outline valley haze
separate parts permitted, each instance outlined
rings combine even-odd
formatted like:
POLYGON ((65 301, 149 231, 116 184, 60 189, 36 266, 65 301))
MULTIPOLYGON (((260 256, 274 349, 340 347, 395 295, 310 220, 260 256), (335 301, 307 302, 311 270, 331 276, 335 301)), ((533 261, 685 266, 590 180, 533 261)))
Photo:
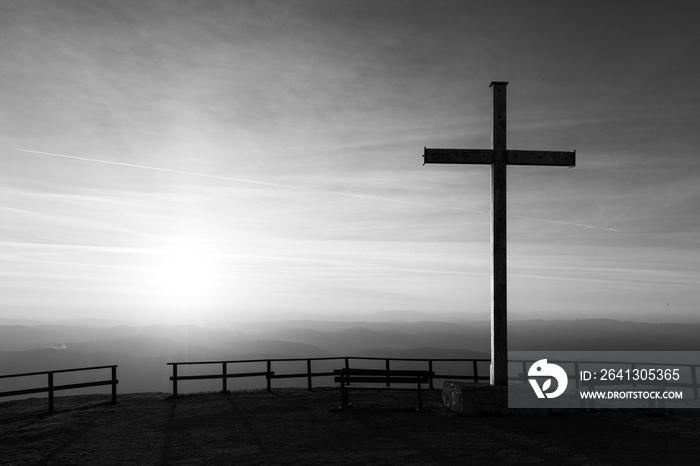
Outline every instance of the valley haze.
MULTIPOLYGON (((431 314, 408 313, 403 321, 396 312, 381 312, 356 319, 338 320, 305 319, 281 321, 241 322, 222 322, 209 326, 116 324, 108 320, 93 319, 50 323, 44 322, 0 319, 0 375, 114 364, 118 365, 119 393, 171 392, 169 362, 298 358, 345 357, 413 358, 417 359, 490 358, 490 322, 462 320, 443 316, 439 321, 431 314)), ((700 350, 700 323, 649 323, 600 319, 554 320, 512 320, 509 324, 509 350, 642 351, 700 350)), ((182 385, 183 392, 219 390, 221 382, 213 380, 192 382, 182 385)), ((229 380, 230 389, 263 388, 265 383, 263 378, 229 380)), ((15 379, 1 379, 0 391, 25 388, 28 382, 15 379)), ((274 380, 274 386, 304 386, 305 379, 274 380)), ((278 373, 306 371, 303 363, 287 363, 288 370, 275 368, 278 373)), ((229 364, 229 373, 251 371, 254 366, 249 364, 243 370, 229 364)), ((332 378, 314 381, 315 386, 333 386, 332 378)), ((217 371, 221 367, 199 366, 194 373, 210 370, 217 371)), ((339 365, 339 360, 324 364, 330 370, 339 365)))

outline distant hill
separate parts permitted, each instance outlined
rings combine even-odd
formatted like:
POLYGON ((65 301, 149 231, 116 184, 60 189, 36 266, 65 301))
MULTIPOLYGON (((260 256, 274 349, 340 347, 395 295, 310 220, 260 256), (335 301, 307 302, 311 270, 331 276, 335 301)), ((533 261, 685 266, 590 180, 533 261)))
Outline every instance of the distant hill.
POLYGON ((581 319, 579 320, 557 320, 553 321, 537 320, 518 321, 509 324, 509 349, 514 350, 562 350, 617 351, 671 351, 700 351, 700 324, 686 324, 644 323, 606 319, 581 319))
MULTIPOLYGON (((7 374, 87 366, 119 364, 120 392, 169 391, 170 368, 166 362, 280 358, 301 358, 351 356, 403 358, 488 358, 490 353, 490 322, 384 321, 331 322, 330 321, 295 321, 235 324, 216 328, 157 325, 139 327, 122 325, 109 327, 80 325, 0 325, 0 374, 7 374)), ((633 351, 680 350, 693 351, 700 350, 700 324, 656 324, 618 321, 607 319, 584 319, 580 320, 523 320, 509 323, 509 350, 621 350, 633 351)), ((0 391, 9 390, 10 379, 0 379, 0 391)))
POLYGON ((424 347, 410 349, 400 350, 381 348, 369 348, 358 353, 352 353, 353 356, 370 357, 406 359, 485 359, 490 358, 490 353, 486 352, 481 352, 466 350, 437 348, 424 347))

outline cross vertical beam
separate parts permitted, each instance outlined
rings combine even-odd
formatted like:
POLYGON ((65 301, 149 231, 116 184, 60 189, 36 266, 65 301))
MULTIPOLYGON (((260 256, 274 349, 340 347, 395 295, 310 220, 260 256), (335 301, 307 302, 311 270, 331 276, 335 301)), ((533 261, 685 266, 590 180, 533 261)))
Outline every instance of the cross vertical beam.
POLYGON ((507 82, 491 82, 493 101, 493 120, 492 139, 493 161, 491 168, 491 195, 492 199, 491 220, 491 241, 492 263, 491 286, 492 295, 491 306, 491 360, 490 381, 492 385, 507 385, 507 253, 506 240, 507 236, 506 221, 506 166, 507 162, 506 135, 506 88, 507 82))

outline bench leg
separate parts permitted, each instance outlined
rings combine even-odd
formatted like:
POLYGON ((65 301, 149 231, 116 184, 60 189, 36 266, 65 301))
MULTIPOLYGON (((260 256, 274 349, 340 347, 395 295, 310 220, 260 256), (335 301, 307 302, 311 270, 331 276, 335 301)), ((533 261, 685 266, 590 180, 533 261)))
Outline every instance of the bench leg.
POLYGON ((347 390, 345 382, 341 379, 341 408, 345 408, 349 405, 349 401, 348 390, 347 390))
POLYGON ((419 382, 418 381, 417 388, 417 411, 421 411, 424 407, 423 403, 423 399, 421 387, 421 383, 419 382))

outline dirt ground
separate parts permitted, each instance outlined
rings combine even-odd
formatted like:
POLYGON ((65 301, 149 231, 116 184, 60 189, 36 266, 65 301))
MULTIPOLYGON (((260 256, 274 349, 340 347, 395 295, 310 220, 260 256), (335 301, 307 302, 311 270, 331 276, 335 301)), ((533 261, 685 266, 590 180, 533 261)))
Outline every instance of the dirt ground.
POLYGON ((56 412, 47 414, 47 399, 33 399, 0 403, 0 464, 390 464, 400 465, 425 464, 698 464, 700 452, 700 410, 624 410, 572 411, 555 414, 472 417, 455 415, 444 408, 439 390, 426 393, 426 410, 415 412, 415 393, 408 391, 351 391, 352 408, 339 411, 339 390, 278 389, 271 392, 251 391, 186 395, 175 398, 157 393, 119 395, 118 404, 110 404, 108 395, 91 395, 56 398, 56 412))

